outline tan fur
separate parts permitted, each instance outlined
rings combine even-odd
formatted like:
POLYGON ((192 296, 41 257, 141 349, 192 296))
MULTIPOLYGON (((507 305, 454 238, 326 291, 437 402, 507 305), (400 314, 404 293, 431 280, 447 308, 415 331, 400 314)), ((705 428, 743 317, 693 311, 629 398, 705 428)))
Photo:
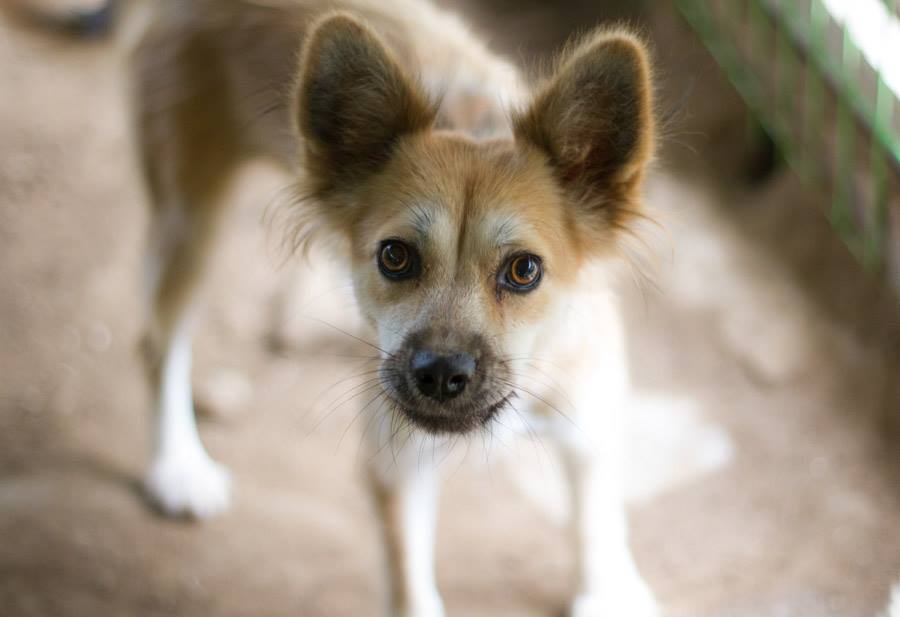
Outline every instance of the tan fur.
MULTIPOLYGON (((165 333, 171 326, 172 316, 183 308, 202 272, 202 256, 215 230, 223 185, 241 160, 254 155, 272 156, 294 171, 302 164, 290 125, 297 120, 288 95, 295 80, 292 58, 297 57, 305 30, 327 3, 224 0, 199 0, 185 3, 161 0, 158 15, 134 51, 135 95, 140 146, 151 200, 157 210, 154 230, 171 237, 162 244, 164 269, 158 288, 159 325, 165 333), (182 230, 172 235, 172 221, 183 221, 182 230)), ((564 181, 557 185, 536 161, 540 154, 493 145, 452 146, 455 137, 437 134, 419 142, 425 160, 449 161, 476 169, 494 169, 496 158, 506 158, 493 179, 481 178, 475 182, 512 185, 521 195, 553 195, 536 203, 529 217, 543 221, 555 218, 570 230, 564 241, 575 245, 563 248, 558 240, 559 255, 568 255, 556 270, 570 280, 579 263, 574 257, 613 247, 613 232, 628 224, 629 215, 637 211, 642 171, 652 152, 652 110, 647 63, 639 41, 625 31, 607 31, 589 36, 562 57, 556 77, 539 88, 533 105, 514 119, 517 141, 531 143, 557 167, 553 173, 564 181), (577 90, 580 76, 571 74, 576 60, 592 55, 599 59, 584 70, 602 73, 609 56, 627 56, 635 65, 634 73, 608 74, 617 95, 635 98, 625 109, 643 127, 625 166, 616 165, 616 176, 585 176, 583 159, 596 154, 566 141, 567 133, 592 135, 588 141, 603 144, 608 116, 598 122, 590 114, 603 114, 608 102, 577 90), (560 201, 569 200, 582 209, 560 210, 560 201), (547 116, 554 116, 563 124, 554 127, 547 116), (515 170, 518 179, 503 178, 515 170)), ((426 129, 439 111, 438 124, 454 122, 456 131, 475 132, 483 124, 486 107, 497 124, 509 111, 490 99, 492 72, 474 63, 497 66, 493 73, 519 88, 506 65, 476 52, 483 49, 456 29, 432 31, 454 21, 419 2, 385 3, 350 2, 345 4, 375 26, 406 63, 395 75, 396 80, 423 73, 423 63, 434 63, 437 71, 461 56, 469 64, 445 71, 453 77, 470 68, 483 82, 479 89, 441 90, 447 103, 440 110, 428 108, 427 97, 418 84, 410 82, 410 121, 426 129), (475 106, 480 112, 464 117, 475 106), (425 15, 425 24, 412 20, 425 15)), ((325 187, 309 185, 324 182, 326 162, 307 154, 304 192, 317 196, 325 187)), ((375 101, 374 114, 397 102, 375 101)), ((409 153, 409 160, 419 160, 419 153, 409 153)), ((519 208, 514 199, 504 205, 519 208)), ((458 193, 462 187, 444 187, 458 193)), ((477 206, 489 207, 484 199, 477 206)))
MULTIPOLYGON (((619 239, 639 213, 641 180, 653 152, 652 84, 645 45, 626 30, 591 32, 564 52, 553 72, 528 101, 516 72, 471 36, 458 20, 418 0, 325 2, 278 0, 158 0, 145 33, 133 51, 135 105, 141 156, 153 207, 152 258, 162 265, 153 285, 155 341, 174 370, 155 372, 166 418, 166 397, 175 401, 168 426, 191 425, 178 378, 190 370, 183 325, 221 214, 221 193, 235 167, 250 156, 272 157, 296 177, 300 242, 319 235, 335 239, 350 267, 359 306, 383 353, 382 381, 389 412, 430 433, 477 431, 524 388, 524 360, 536 354, 555 358, 580 402, 585 433, 570 432, 562 439, 576 494, 579 549, 580 595, 573 614, 595 616, 601 596, 606 606, 643 606, 635 615, 651 615, 652 599, 636 572, 625 543, 625 524, 614 482, 615 412, 604 408, 605 426, 588 411, 603 397, 614 407, 627 381, 618 323, 594 269, 598 261, 615 255, 619 239), (471 357, 474 369, 463 396, 440 402, 412 386, 413 358, 420 351, 471 357), (386 241, 401 242, 417 255, 414 276, 394 281, 377 267, 379 252, 386 241), (525 293, 507 286, 506 267, 517 254, 531 255, 543 267, 539 285, 525 293), (606 324, 597 329, 575 323, 584 313, 600 315, 606 324), (609 564, 600 564, 594 547, 608 545, 609 564), (633 597, 617 604, 604 598, 633 597)), ((409 471, 373 470, 376 500, 385 528, 398 615, 439 616, 440 598, 427 577, 415 582, 430 553, 424 548, 434 514, 410 495, 432 492, 431 484, 409 471)), ((545 393, 533 410, 552 419, 560 401, 556 393, 545 393)), ((201 459, 204 474, 216 473, 195 436, 187 458, 201 459)))
POLYGON ((159 0, 138 14, 153 13, 132 52, 133 96, 140 153, 154 213, 151 243, 160 249, 151 257, 161 262, 162 271, 156 289, 158 339, 164 341, 176 315, 185 308, 202 273, 202 256, 214 235, 219 214, 221 189, 239 163, 252 155, 271 157, 293 172, 298 171, 300 150, 291 127, 296 115, 290 113, 292 88, 298 76, 295 62, 310 24, 325 11, 338 6, 350 9, 376 27, 390 43, 409 74, 424 74, 422 63, 427 62, 433 74, 445 74, 444 81, 432 77, 432 98, 445 94, 454 107, 441 107, 438 123, 481 131, 500 131, 505 112, 491 99, 496 82, 513 91, 519 88, 513 68, 491 56, 454 18, 420 2, 329 2, 238 0, 159 0), (454 81, 465 78, 473 85, 454 89, 454 81), (465 115, 463 108, 473 108, 474 114, 465 115))

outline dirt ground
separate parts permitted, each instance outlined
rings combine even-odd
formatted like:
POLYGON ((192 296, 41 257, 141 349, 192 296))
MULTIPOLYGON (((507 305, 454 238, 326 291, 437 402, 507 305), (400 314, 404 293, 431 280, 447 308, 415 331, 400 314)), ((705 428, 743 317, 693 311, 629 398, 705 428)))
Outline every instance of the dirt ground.
MULTIPOLYGON (((212 454, 230 467, 237 487, 230 512, 204 525, 162 519, 145 506, 138 483, 149 456, 150 400, 136 349, 143 322, 138 280, 146 217, 128 134, 120 66, 109 41, 72 41, 0 24, 0 616, 171 615, 359 616, 377 614, 378 567, 374 528, 359 471, 358 441, 364 424, 347 405, 324 417, 337 389, 318 396, 352 369, 353 342, 306 317, 313 306, 336 320, 349 310, 338 285, 312 266, 284 267, 262 214, 284 180, 262 167, 249 168, 239 181, 195 352, 199 396, 213 410, 200 430, 212 454), (300 279, 300 297, 286 350, 270 344, 281 295, 291 278, 300 279)), ((646 28, 657 50, 667 144, 647 192, 651 209, 664 228, 649 235, 653 255, 638 264, 647 277, 622 280, 635 385, 632 542, 640 567, 672 617, 874 617, 885 604, 890 584, 900 576, 900 460, 896 428, 900 414, 900 322, 892 296, 862 272, 828 229, 814 198, 785 170, 751 186, 742 175, 752 160, 741 104, 671 8, 657 8, 632 17, 646 28)), ((551 455, 533 444, 495 444, 482 459, 453 466, 443 495, 438 544, 438 577, 450 616, 560 616, 572 585, 551 455)), ((545 53, 575 28, 614 15, 584 1, 557 10, 499 1, 470 4, 466 12, 497 45, 526 62, 545 53)))

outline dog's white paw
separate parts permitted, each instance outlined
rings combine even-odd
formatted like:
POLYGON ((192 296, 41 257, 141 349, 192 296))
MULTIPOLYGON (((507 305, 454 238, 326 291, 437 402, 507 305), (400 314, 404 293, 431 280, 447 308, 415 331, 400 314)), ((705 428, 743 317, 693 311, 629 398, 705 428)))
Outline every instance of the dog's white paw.
POLYGON ((211 459, 206 453, 201 451, 192 453, 173 453, 160 456, 153 464, 145 480, 145 488, 152 501, 168 516, 187 516, 198 519, 207 519, 221 513, 228 507, 230 500, 230 475, 226 469, 211 459))
POLYGON ((434 593, 422 594, 413 602, 408 606, 398 612, 398 617, 444 617, 445 613, 443 603, 439 594, 435 591, 434 593))
POLYGON ((651 590, 641 579, 628 582, 617 588, 611 588, 605 593, 593 593, 577 597, 573 603, 570 612, 570 617, 661 617, 662 613, 651 590))

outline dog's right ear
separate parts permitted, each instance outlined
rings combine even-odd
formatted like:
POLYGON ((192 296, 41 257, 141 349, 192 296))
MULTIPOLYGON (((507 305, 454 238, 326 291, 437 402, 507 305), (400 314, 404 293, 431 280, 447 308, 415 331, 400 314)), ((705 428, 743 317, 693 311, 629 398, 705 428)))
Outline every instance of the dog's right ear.
POLYGON ((433 123, 436 111, 416 84, 407 77, 388 49, 371 30, 346 13, 334 13, 324 17, 311 27, 301 58, 300 74, 295 95, 295 118, 306 152, 305 166, 320 191, 351 183, 374 171, 386 161, 399 137, 429 128, 433 123))
POLYGON ((609 232, 621 229, 639 208, 639 191, 643 174, 653 154, 654 133, 652 87, 647 49, 639 38, 625 29, 597 31, 590 33, 563 55, 555 76, 538 88, 531 106, 514 117, 514 129, 517 141, 538 148, 547 158, 561 187, 578 209, 577 219, 593 247, 601 248, 608 243, 609 232))

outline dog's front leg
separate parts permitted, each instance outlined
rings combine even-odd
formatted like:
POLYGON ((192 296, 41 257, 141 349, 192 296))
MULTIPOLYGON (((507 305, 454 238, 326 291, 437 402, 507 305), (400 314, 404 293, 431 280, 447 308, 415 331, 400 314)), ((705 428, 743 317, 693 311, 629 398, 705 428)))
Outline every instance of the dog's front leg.
POLYGON ((576 559, 577 595, 571 609, 571 617, 656 617, 659 611, 652 592, 640 576, 628 545, 627 524, 619 477, 619 431, 614 422, 607 426, 593 426, 589 420, 581 428, 569 427, 559 442, 571 490, 572 534, 576 559))
MULTIPOLYGON (((444 611, 435 581, 434 548, 438 493, 437 465, 429 461, 418 461, 416 440, 414 436, 387 457, 376 455, 370 467, 370 482, 383 539, 390 598, 389 614, 393 617, 443 617, 444 611)), ((381 453, 390 449, 390 444, 381 453)))

